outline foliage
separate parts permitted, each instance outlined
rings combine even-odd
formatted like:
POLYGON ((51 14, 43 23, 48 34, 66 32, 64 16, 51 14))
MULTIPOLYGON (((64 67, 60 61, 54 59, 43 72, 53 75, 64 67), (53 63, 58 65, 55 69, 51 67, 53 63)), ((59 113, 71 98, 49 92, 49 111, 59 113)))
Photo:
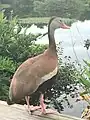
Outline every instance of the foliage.
POLYGON ((4 70, 9 72, 14 73, 16 68, 16 64, 12 62, 14 61, 10 60, 10 58, 6 57, 4 57, 0 56, 0 71, 4 71, 4 70))
POLYGON ((35 3, 35 10, 38 11, 39 16, 55 16, 57 12, 57 16, 68 18, 77 18, 75 19, 79 18, 84 9, 84 5, 83 2, 76 0, 45 0, 45 2, 41 2, 37 1, 35 3), (77 14, 77 13, 79 13, 78 17, 77 14))
MULTIPOLYGON (((0 24, 0 36, 1 34, 0 41, 0 55, 3 55, 5 58, 5 56, 10 57, 13 61, 17 62, 21 62, 27 59, 27 58, 32 56, 33 53, 33 51, 36 56, 36 52, 34 52, 38 49, 39 50, 38 48, 38 46, 41 50, 42 46, 38 45, 37 47, 35 44, 35 40, 37 36, 31 35, 32 34, 26 35, 26 30, 25 28, 24 34, 19 34, 21 30, 21 29, 18 28, 18 31, 14 32, 16 31, 14 31, 16 24, 17 21, 15 17, 12 21, 8 21, 2 17, 0 20, 1 21, 0 24)), ((39 52, 38 50, 38 54, 39 52)))
POLYGON ((12 73, 14 73, 16 68, 16 64, 11 60, 7 57, 3 58, 5 57, 0 56, 0 99, 5 100, 6 100, 6 99, 8 95, 9 84, 10 80, 9 82, 10 78, 10 76, 14 74, 12 73))
POLYGON ((39 17, 37 16, 41 17, 44 16, 42 17, 49 16, 58 16, 68 18, 83 19, 85 19, 85 17, 90 18, 89 12, 90 10, 90 1, 88 0, 13 0, 15 1, 9 0, 4 0, 0 2, 4 4, 9 4, 11 5, 11 9, 9 8, 6 9, 7 16, 9 16, 11 15, 7 12, 10 12, 13 8, 14 12, 14 15, 19 15, 21 17, 39 17))
POLYGON ((84 47, 86 47, 87 51, 89 49, 90 45, 90 39, 86 39, 88 40, 85 40, 85 44, 84 47))
POLYGON ((80 93, 80 95, 82 98, 82 99, 86 101, 90 104, 90 62, 88 62, 84 60, 85 66, 83 70, 84 71, 79 72, 81 71, 77 71, 78 75, 76 78, 80 81, 79 82, 81 85, 83 89, 83 92, 80 93))
POLYGON ((78 77, 81 84, 86 92, 86 93, 90 93, 90 63, 84 60, 84 63, 87 65, 83 68, 85 69, 80 73, 79 71, 78 73, 78 77))
POLYGON ((89 21, 90 17, 90 13, 89 15, 90 11, 90 0, 82 0, 84 3, 85 9, 83 13, 80 18, 82 20, 88 19, 89 21))
POLYGON ((35 0, 16 0, 13 4, 12 2, 12 7, 13 7, 16 14, 18 13, 20 16, 23 16, 23 13, 26 14, 30 13, 28 14, 31 15, 32 15, 33 9, 33 1, 35 0), (18 8, 18 9, 17 10, 17 8, 18 8))

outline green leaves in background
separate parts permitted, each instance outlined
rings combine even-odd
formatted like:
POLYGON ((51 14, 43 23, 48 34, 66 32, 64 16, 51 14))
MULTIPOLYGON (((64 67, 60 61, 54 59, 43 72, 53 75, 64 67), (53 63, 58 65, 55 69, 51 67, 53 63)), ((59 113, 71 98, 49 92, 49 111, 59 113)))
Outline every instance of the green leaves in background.
POLYGON ((14 73, 16 68, 16 64, 15 64, 12 59, 11 61, 8 57, 4 57, 0 56, 0 71, 4 71, 4 70, 9 72, 14 73))
POLYGON ((77 80, 78 78, 79 80, 79 81, 83 87, 85 91, 86 92, 82 94, 84 94, 89 93, 90 95, 90 62, 88 62, 84 60, 85 65, 84 69, 82 73, 78 72, 77 80))

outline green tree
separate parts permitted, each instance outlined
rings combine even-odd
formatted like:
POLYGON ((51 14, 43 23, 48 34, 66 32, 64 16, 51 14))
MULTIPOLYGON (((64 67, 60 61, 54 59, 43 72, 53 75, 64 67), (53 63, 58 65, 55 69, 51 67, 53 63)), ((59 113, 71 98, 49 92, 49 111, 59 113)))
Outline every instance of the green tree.
POLYGON ((28 15, 32 15, 33 11, 33 0, 17 0, 12 3, 12 7, 16 15, 22 16, 30 14, 28 15))
POLYGON ((81 15, 84 10, 84 3, 82 1, 78 0, 45 0, 45 2, 35 1, 35 6, 34 10, 38 12, 40 14, 38 15, 51 16, 57 16, 55 15, 62 17, 77 18, 78 19, 81 15), (78 12, 78 16, 77 14, 78 12))
MULTIPOLYGON (((1 2, 5 4, 10 4, 11 6, 11 8, 7 9, 6 8, 6 12, 10 12, 12 10, 13 10, 15 15, 24 16, 25 15, 29 15, 27 14, 32 15, 33 13, 33 1, 35 0, 13 0, 15 1, 9 0, 2 0, 1 2)), ((8 14, 10 13, 6 13, 8 14)))
POLYGON ((80 19, 90 18, 89 14, 90 8, 90 1, 88 0, 13 0, 15 1, 9 0, 1 0, 1 3, 4 4, 10 4, 11 6, 11 8, 7 8, 6 10, 6 14, 7 13, 9 17, 10 15, 9 11, 10 12, 13 8, 15 16, 16 15, 19 15, 20 17, 35 16, 56 16, 73 18, 80 19))
POLYGON ((80 18, 81 20, 90 19, 90 0, 84 0, 86 1, 82 0, 84 3, 85 9, 80 18))

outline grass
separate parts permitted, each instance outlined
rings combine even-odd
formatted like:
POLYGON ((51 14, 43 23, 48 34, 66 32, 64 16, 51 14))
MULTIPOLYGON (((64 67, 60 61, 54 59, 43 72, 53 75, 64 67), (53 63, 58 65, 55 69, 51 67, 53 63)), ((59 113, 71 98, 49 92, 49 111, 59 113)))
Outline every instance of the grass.
MULTIPOLYGON (((50 19, 50 17, 29 17, 27 18, 23 18, 19 19, 19 22, 23 24, 41 24, 39 23, 43 24, 47 24, 50 19)), ((63 18, 61 18, 65 23, 70 24, 76 21, 75 19, 63 18)))
POLYGON ((18 20, 22 23, 48 23, 48 22, 50 18, 48 17, 32 17, 30 18, 23 18, 18 20))
POLYGON ((10 5, 8 4, 0 4, 0 8, 10 8, 10 5))

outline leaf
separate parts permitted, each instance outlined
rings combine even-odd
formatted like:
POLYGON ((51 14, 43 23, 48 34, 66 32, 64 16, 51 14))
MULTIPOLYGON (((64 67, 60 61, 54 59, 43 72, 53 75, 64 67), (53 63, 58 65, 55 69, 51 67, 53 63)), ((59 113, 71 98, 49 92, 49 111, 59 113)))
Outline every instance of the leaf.
POLYGON ((0 12, 0 22, 2 22, 4 18, 4 13, 2 12, 0 12))
POLYGON ((85 60, 83 60, 88 67, 90 67, 90 63, 85 60))
POLYGON ((86 74, 89 79, 90 77, 90 72, 87 68, 85 71, 85 75, 86 74))
POLYGON ((7 57, 4 57, 0 56, 0 70, 6 70, 14 73, 16 68, 16 65, 13 63, 14 62, 7 57))

